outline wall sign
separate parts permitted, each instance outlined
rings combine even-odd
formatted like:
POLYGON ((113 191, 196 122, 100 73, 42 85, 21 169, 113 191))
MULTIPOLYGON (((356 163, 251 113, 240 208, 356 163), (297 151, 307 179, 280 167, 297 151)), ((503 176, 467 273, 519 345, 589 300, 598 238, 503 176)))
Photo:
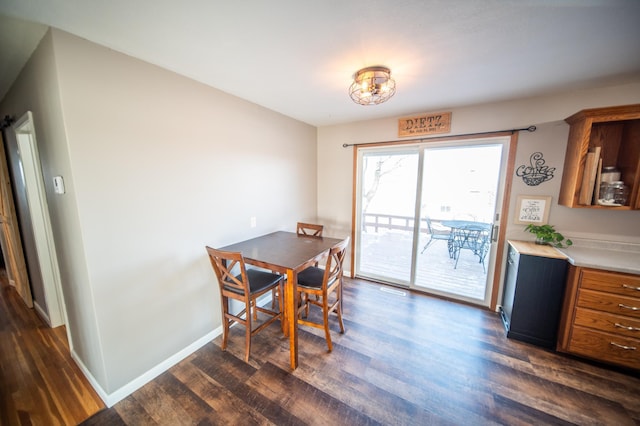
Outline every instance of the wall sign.
POLYGON ((418 136, 451 132, 451 122, 452 112, 445 112, 443 113, 439 113, 423 115, 411 117, 400 118, 398 121, 398 137, 418 136))
POLYGON ((545 161, 541 152, 535 152, 530 156, 529 165, 522 165, 517 168, 516 172, 516 176, 521 177, 526 184, 530 186, 536 186, 554 177, 555 167, 551 168, 545 165, 545 161))
POLYGON ((548 219, 551 201, 552 196, 543 196, 519 195, 517 198, 514 222, 516 224, 529 224, 542 225, 547 223, 548 219))

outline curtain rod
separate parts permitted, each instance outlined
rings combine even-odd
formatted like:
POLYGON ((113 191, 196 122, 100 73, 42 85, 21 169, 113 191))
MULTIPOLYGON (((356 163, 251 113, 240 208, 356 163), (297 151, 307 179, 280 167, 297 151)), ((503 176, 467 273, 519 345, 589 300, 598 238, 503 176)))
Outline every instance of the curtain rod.
MULTIPOLYGON (((437 136, 430 138, 426 138, 418 139, 419 142, 423 142, 429 140, 433 140, 441 138, 461 137, 472 136, 476 136, 499 133, 503 133, 510 132, 512 135, 516 132, 527 130, 525 131, 533 132, 537 129, 535 125, 531 125, 531 126, 524 128, 513 129, 496 131, 492 131, 472 133, 453 135, 447 135, 437 136)), ((404 142, 401 140, 395 140, 397 141, 379 142, 357 143, 350 144, 346 144, 346 143, 342 145, 344 148, 352 146, 374 145, 378 145, 382 144, 391 143, 404 142)), ((405 140, 408 143, 416 141, 414 140, 409 139, 405 140)))

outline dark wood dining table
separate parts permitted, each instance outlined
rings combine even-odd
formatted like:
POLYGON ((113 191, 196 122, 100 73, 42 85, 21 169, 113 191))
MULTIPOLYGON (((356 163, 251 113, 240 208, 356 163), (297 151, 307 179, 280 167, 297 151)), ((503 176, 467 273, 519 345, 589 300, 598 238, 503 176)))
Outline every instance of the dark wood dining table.
POLYGON ((308 267, 314 265, 326 255, 330 248, 343 240, 334 238, 305 236, 292 232, 278 231, 220 248, 221 250, 241 252, 247 264, 263 268, 286 275, 287 279, 285 283, 284 298, 284 311, 286 330, 290 344, 290 362, 292 370, 298 367, 298 341, 296 313, 297 303, 297 274, 308 267))

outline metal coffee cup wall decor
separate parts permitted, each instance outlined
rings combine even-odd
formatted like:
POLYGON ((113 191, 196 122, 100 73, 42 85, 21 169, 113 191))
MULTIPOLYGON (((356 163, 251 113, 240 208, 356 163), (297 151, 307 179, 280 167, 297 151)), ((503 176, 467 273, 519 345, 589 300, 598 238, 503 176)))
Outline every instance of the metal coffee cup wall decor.
POLYGON ((536 186, 553 178, 556 167, 549 167, 545 165, 545 161, 541 152, 535 152, 530 157, 530 165, 522 165, 517 168, 516 172, 516 176, 521 177, 528 186, 536 186))

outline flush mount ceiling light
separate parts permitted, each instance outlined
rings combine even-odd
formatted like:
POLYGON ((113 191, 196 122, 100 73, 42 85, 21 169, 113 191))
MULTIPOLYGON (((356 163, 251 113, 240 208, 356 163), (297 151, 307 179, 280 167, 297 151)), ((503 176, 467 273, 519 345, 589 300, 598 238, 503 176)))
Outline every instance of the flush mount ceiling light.
POLYGON ((390 69, 382 66, 374 66, 361 69, 355 73, 354 80, 349 89, 349 94, 352 100, 358 104, 363 105, 375 105, 385 102, 395 94, 395 82, 390 75, 390 69))

